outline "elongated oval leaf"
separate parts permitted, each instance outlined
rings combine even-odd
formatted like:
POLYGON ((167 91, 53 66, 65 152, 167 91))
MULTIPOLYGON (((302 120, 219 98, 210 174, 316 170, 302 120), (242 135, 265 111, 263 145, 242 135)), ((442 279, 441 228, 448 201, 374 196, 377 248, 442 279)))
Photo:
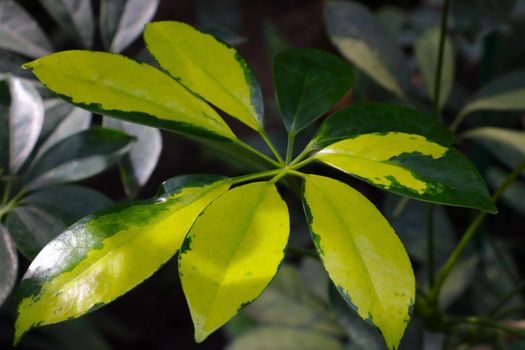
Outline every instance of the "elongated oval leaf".
POLYGON ((35 20, 17 3, 12 0, 2 0, 0 3, 0 47, 33 58, 48 54, 53 50, 49 41, 35 20))
POLYGON ((187 177, 178 180, 179 187, 171 187, 172 192, 163 193, 154 199, 115 206, 89 216, 73 225, 43 249, 30 266, 18 288, 18 298, 15 343, 29 330, 37 326, 55 323, 80 316, 110 302, 128 291, 150 276, 175 254, 179 249, 184 237, 198 215, 208 204, 227 190, 230 184, 229 180, 218 177, 206 176, 187 177))
POLYGON ((320 161, 359 178, 382 189, 415 199, 443 204, 469 207, 493 213, 497 212, 483 180, 473 165, 459 152, 430 141, 421 135, 395 132, 364 134, 332 144, 313 156, 320 161))
POLYGON ((312 49, 289 49, 276 56, 273 63, 273 73, 276 96, 284 123, 288 131, 292 133, 298 132, 325 113, 349 91, 353 81, 353 74, 347 64, 338 57, 323 51, 312 49))
POLYGON ((91 48, 93 44, 94 34, 94 17, 91 5, 91 0, 39 0, 42 5, 51 16, 59 25, 63 29, 64 33, 68 35, 80 45, 86 48, 91 48))
POLYGON ((413 109, 395 105, 383 103, 358 103, 350 107, 344 108, 334 113, 324 121, 310 143, 309 148, 314 149, 325 147, 331 144, 348 138, 352 138, 362 134, 372 133, 401 132, 421 135, 437 143, 447 146, 459 142, 455 136, 450 132, 446 126, 432 118, 413 109))
POLYGON ((469 101, 460 113, 462 115, 466 115, 478 110, 497 110, 506 111, 525 110, 525 71, 515 71, 496 79, 485 86, 469 101))
POLYGON ((120 52, 135 40, 141 34, 144 29, 144 25, 152 19, 158 7, 160 0, 150 0, 146 1, 140 0, 102 0, 101 5, 100 24, 101 34, 105 47, 112 52, 120 52))
POLYGON ((195 341, 200 342, 230 319, 243 307, 259 296, 276 274, 283 257, 289 234, 289 218, 286 204, 279 195, 274 185, 264 182, 257 182, 238 187, 228 192, 212 203, 197 220, 185 240, 179 256, 179 270, 183 288, 190 310, 195 328, 195 341))
POLYGON ((15 246, 6 228, 0 224, 0 306, 10 293, 15 284, 18 270, 18 259, 15 246))
POLYGON ((73 135, 54 145, 35 162, 29 170, 26 176, 25 181, 31 189, 57 184, 81 180, 87 178, 103 171, 113 164, 124 154, 129 150, 134 139, 130 136, 115 130, 99 128, 93 128, 73 135))
POLYGON ((318 252, 329 275, 348 304, 356 310, 360 317, 377 326, 381 331, 389 349, 397 348, 410 318, 410 311, 415 299, 415 280, 410 261, 401 242, 386 220, 372 203, 348 185, 329 178, 315 175, 307 175, 304 184, 304 205, 312 236, 318 252))
MULTIPOLYGON (((434 100, 436 74, 438 62, 437 61, 439 54, 440 28, 434 27, 426 30, 418 37, 415 43, 415 52, 417 61, 424 80, 426 90, 430 100, 434 100)), ((445 40, 440 91, 440 98, 438 104, 440 108, 445 105, 452 89, 454 78, 454 53, 452 43, 448 35, 445 40)))
POLYGON ((255 130, 261 130, 263 122, 263 104, 261 91, 253 73, 246 63, 239 55, 236 50, 217 40, 213 36, 203 33, 184 23, 167 21, 147 24, 144 37, 148 48, 159 64, 175 78, 189 89, 229 114, 255 130))
POLYGON ((221 139, 231 139, 235 138, 231 130, 216 112, 204 102, 197 98, 171 78, 151 66, 139 63, 120 55, 100 52, 81 51, 73 50, 58 53, 41 58, 26 65, 48 88, 75 105, 95 112, 129 121, 179 132, 221 139))
POLYGON ((351 1, 326 1, 324 10, 325 23, 330 39, 343 55, 376 81, 379 85, 401 97, 405 95, 404 82, 408 81, 408 70, 406 62, 400 49, 396 46, 396 42, 372 13, 362 5, 351 1))

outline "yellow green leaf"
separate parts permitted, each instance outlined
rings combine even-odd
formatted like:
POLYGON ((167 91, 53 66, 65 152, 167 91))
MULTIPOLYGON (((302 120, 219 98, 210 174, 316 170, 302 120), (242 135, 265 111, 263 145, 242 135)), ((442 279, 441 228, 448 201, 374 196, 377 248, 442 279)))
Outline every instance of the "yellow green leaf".
POLYGON ((175 80, 153 67, 116 54, 100 52, 74 50, 61 52, 46 56, 29 63, 23 66, 30 69, 46 87, 77 106, 99 113, 133 122, 189 134, 224 139, 235 139, 233 132, 217 113, 206 103, 189 92, 175 80))
POLYGON ((303 199, 312 237, 322 261, 330 277, 348 304, 354 308, 359 316, 377 326, 382 333, 389 349, 397 349, 410 318, 410 312, 415 296, 415 280, 409 258, 401 242, 389 224, 373 204, 362 195, 349 186, 336 180, 316 175, 307 175, 304 184, 303 199))
POLYGON ((164 192, 154 199, 115 206, 87 217, 73 225, 43 249, 32 263, 19 286, 17 296, 17 312, 15 345, 25 333, 34 327, 55 323, 80 316, 110 302, 128 291, 149 277, 178 251, 186 234, 197 217, 209 203, 228 190, 230 183, 229 179, 213 176, 185 176, 169 180, 163 187, 164 192))
POLYGON ((184 242, 179 257, 179 271, 183 288, 188 302, 195 328, 195 340, 200 342, 230 319, 243 307, 259 296, 276 274, 283 257, 289 234, 289 217, 286 204, 281 198, 274 185, 266 182, 255 182, 235 188, 223 195, 211 204, 196 221, 184 242))
POLYGON ((240 56, 236 50, 219 41, 212 36, 201 32, 191 26, 184 23, 171 21, 149 23, 145 28, 144 37, 148 49, 163 68, 189 89, 253 129, 257 131, 262 129, 263 105, 261 92, 253 73, 246 63, 240 56))

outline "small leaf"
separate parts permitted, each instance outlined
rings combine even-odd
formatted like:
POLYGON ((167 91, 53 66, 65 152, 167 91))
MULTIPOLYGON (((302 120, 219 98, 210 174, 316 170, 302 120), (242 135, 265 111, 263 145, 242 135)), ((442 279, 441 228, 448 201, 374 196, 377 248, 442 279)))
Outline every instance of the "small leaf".
POLYGON ((145 125, 163 128, 177 132, 220 139, 230 140, 235 138, 231 130, 216 112, 208 105, 193 95, 171 78, 152 66, 139 63, 120 55, 100 52, 80 51, 65 51, 47 56, 25 65, 50 89, 71 103, 94 112, 145 125))
POLYGON ((0 306, 9 295, 16 282, 18 267, 18 259, 15 246, 6 228, 0 223, 0 306))
POLYGON ((126 134, 111 129, 93 128, 73 135, 59 142, 53 146, 36 161, 28 171, 25 181, 29 188, 33 189, 45 186, 76 181, 90 177, 103 171, 113 164, 124 154, 128 152, 134 139, 126 134))
POLYGON ((353 81, 353 73, 346 63, 336 56, 320 50, 310 49, 290 49, 278 54, 273 61, 273 73, 276 96, 284 123, 288 131, 295 134, 300 131, 325 113, 349 91, 353 81))
POLYGON ((150 177, 156 166, 162 150, 162 135, 158 129, 148 127, 117 120, 112 118, 104 118, 103 121, 104 126, 122 131, 137 138, 130 151, 119 163, 119 168, 126 192, 129 197, 134 197, 142 186, 144 186, 150 177))
POLYGON ((357 66, 384 88, 403 98, 405 94, 404 82, 408 81, 408 70, 405 58, 396 44, 396 40, 390 36, 379 20, 364 6, 354 1, 325 1, 324 14, 325 22, 330 39, 343 55, 357 66))
MULTIPOLYGON (((440 32, 440 28, 434 27, 426 30, 416 39, 415 46, 415 50, 416 58, 424 80, 426 90, 430 100, 434 100, 436 71, 437 71, 437 59, 439 54, 440 32)), ((440 97, 438 105, 440 108, 445 105, 452 89, 454 78, 454 53, 452 43, 448 35, 445 40, 442 71, 440 90, 440 97)))
POLYGON ((78 44, 86 48, 90 48, 93 46, 94 32, 95 27, 93 11, 91 5, 91 0, 40 0, 40 3, 63 30, 65 34, 69 35, 78 44))
POLYGON ((230 320, 242 307, 250 303, 260 295, 277 273, 280 264, 283 259, 289 233, 289 219, 287 207, 274 186, 266 182, 255 182, 235 188, 220 197, 209 206, 197 220, 184 241, 179 258, 179 271, 183 288, 190 310, 195 328, 195 340, 200 343, 210 334, 230 320))
POLYGON ((465 116, 475 111, 482 110, 493 110, 508 111, 525 110, 525 71, 515 71, 498 78, 484 86, 465 106, 459 114, 465 116))
POLYGON ((469 131, 463 135, 465 137, 471 139, 483 145, 497 158, 511 168, 515 168, 519 163, 525 159, 525 132, 500 128, 490 127, 484 127, 469 131))
POLYGON ((253 73, 246 63, 240 56, 236 50, 219 41, 212 36, 201 32, 184 23, 171 21, 149 23, 144 33, 144 38, 148 48, 159 64, 187 88, 253 129, 257 131, 263 129, 263 104, 261 91, 253 73))
POLYGON ((303 201, 313 240, 324 265, 330 277, 347 303, 356 310, 360 317, 372 323, 380 329, 389 349, 397 349, 410 318, 409 313, 415 298, 415 280, 409 258, 401 242, 386 220, 372 203, 348 185, 329 178, 315 175, 307 175, 304 184, 303 201))
POLYGON ((101 0, 100 19, 99 17, 101 34, 105 48, 113 52, 120 52, 130 44, 141 34, 144 29, 144 25, 152 19, 156 11, 159 4, 159 0, 151 0, 147 1, 139 0, 101 0))
POLYGON ((0 47, 33 58, 48 54, 53 51, 53 49, 48 39, 35 20, 16 2, 12 0, 2 0, 0 3, 0 47))
POLYGON ((178 251, 185 235, 201 211, 212 201, 229 189, 230 182, 219 177, 198 177, 188 176, 178 181, 179 186, 172 188, 173 192, 164 193, 153 199, 115 206, 89 216, 73 225, 43 249, 33 262, 24 276, 18 288, 17 313, 15 343, 29 330, 38 326, 55 323, 80 316, 114 300, 142 282, 156 271, 178 251))
POLYGON ((470 161, 455 149, 445 147, 431 141, 420 135, 396 132, 364 134, 332 144, 314 155, 315 159, 361 179, 379 188, 408 197, 420 200, 444 204, 473 208, 493 213, 497 211, 482 178, 470 161))
POLYGON ((372 133, 401 132, 421 135, 433 141, 443 145, 448 146, 459 142, 455 136, 450 132, 446 126, 438 122, 432 118, 413 109, 384 103, 358 103, 350 107, 344 108, 334 113, 323 122, 309 145, 310 149, 318 149, 348 138, 352 138, 362 134, 372 133))

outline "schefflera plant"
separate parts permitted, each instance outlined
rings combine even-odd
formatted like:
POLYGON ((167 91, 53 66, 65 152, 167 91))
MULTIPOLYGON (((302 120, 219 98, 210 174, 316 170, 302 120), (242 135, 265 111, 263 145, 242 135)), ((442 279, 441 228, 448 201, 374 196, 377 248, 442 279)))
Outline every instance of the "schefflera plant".
POLYGON ((71 103, 86 109, 125 120, 166 129, 204 143, 265 170, 232 178, 210 175, 179 176, 166 181, 155 198, 123 204, 92 214, 73 225, 43 249, 30 266, 18 288, 15 344, 30 329, 80 316, 112 301, 142 282, 179 251, 179 274, 195 327, 195 340, 200 342, 231 319, 240 309, 258 297, 277 273, 286 251, 290 229, 288 210, 275 185, 282 180, 302 182, 302 199, 314 244, 328 274, 346 302, 363 318, 379 328, 389 349, 397 349, 407 325, 415 296, 415 279, 407 253, 394 231, 375 206, 349 185, 331 178, 301 171, 310 162, 319 161, 388 191, 419 200, 496 212, 483 180, 472 164, 452 146, 457 140, 442 124, 409 108, 377 103, 360 104, 338 110, 325 120, 304 150, 294 157, 294 139, 298 133, 332 108, 351 87, 353 75, 346 63, 334 55, 314 49, 293 49, 282 52, 274 59, 273 70, 277 102, 289 136, 286 156, 281 156, 264 130, 262 94, 251 69, 234 49, 186 24, 177 22, 157 22, 147 25, 144 36, 147 47, 165 72, 116 54, 86 51, 66 51, 43 57, 25 65, 51 90, 71 103), (214 109, 205 100, 259 133, 273 153, 273 158, 241 141, 214 109))

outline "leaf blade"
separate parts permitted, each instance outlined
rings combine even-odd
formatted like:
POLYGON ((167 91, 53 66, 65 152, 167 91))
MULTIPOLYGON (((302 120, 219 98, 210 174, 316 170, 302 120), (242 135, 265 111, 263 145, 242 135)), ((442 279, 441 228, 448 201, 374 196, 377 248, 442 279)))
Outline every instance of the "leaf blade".
POLYGON ((18 259, 15 246, 6 228, 0 224, 0 306, 8 296, 15 285, 18 269, 18 259))

